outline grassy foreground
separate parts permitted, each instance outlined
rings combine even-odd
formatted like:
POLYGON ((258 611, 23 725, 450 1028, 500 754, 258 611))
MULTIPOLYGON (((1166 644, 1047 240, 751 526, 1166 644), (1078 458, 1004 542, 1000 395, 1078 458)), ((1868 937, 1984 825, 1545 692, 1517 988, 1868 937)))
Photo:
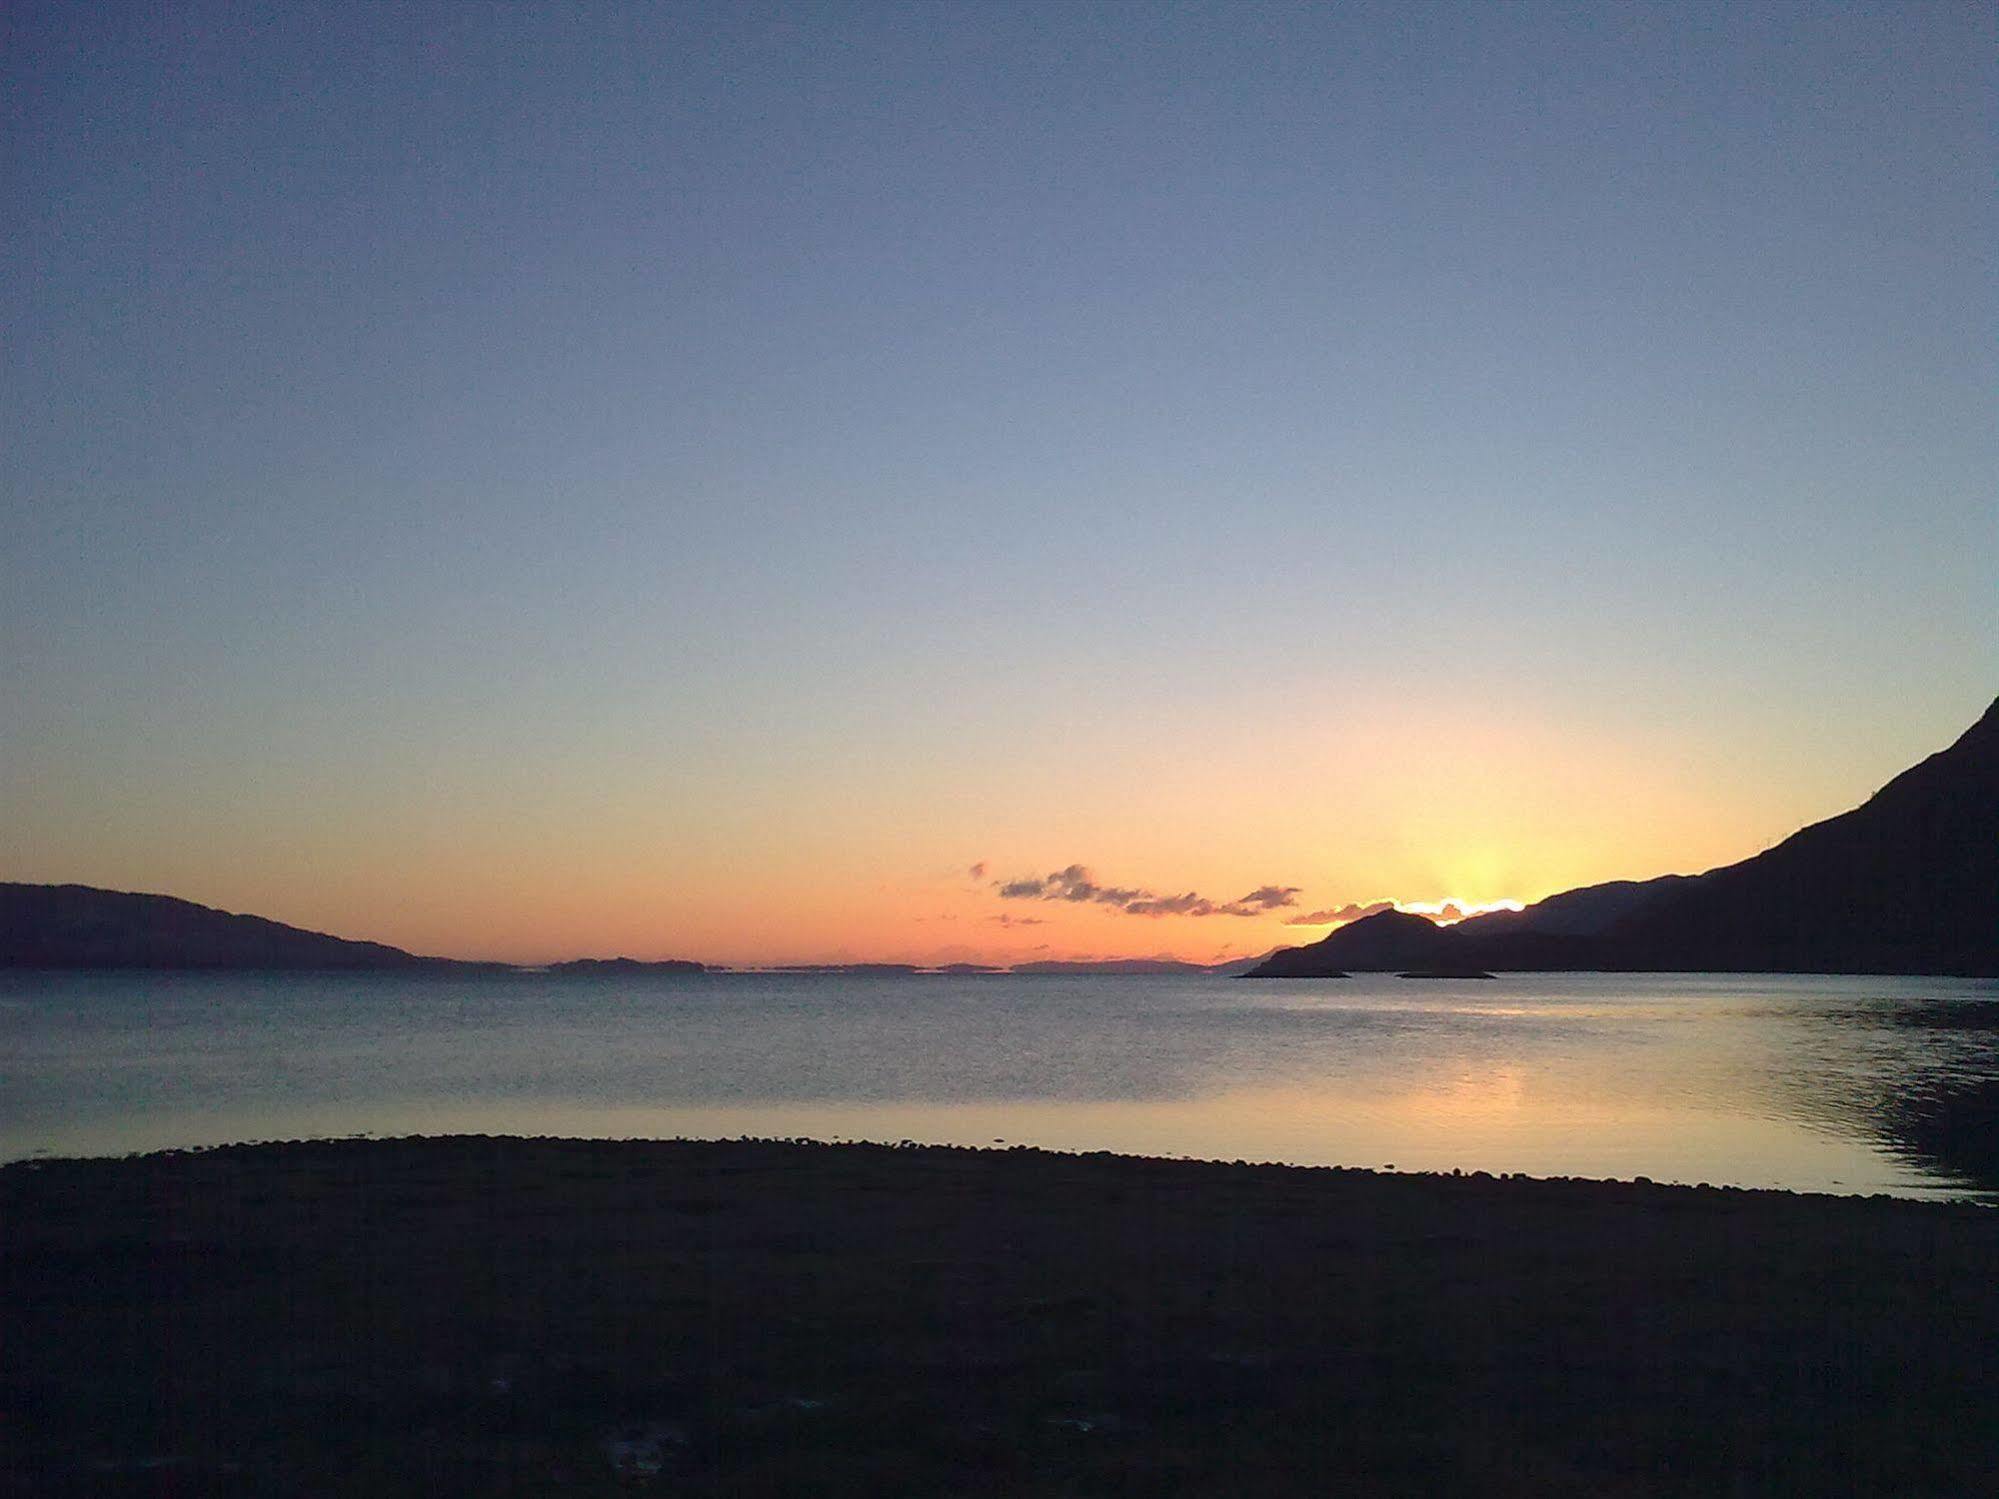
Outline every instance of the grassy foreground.
POLYGON ((1979 1492, 1999 1464, 1999 1213, 1970 1207, 1612 1183, 1417 1176, 1043 1153, 744 1142, 637 1143, 459 1138, 288 1143, 116 1160, 22 1163, 0 1169, 0 1494, 1523 1494, 1938 1494, 1979 1492))

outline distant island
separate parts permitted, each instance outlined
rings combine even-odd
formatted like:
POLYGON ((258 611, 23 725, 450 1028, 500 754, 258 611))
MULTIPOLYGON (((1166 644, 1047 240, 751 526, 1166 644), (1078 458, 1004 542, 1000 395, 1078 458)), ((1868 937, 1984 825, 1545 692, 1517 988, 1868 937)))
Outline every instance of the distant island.
POLYGON ((708 965, 697 961, 677 959, 647 961, 623 957, 606 959, 577 959, 548 965, 547 971, 553 974, 570 977, 624 977, 658 975, 701 975, 711 971, 708 965))
POLYGON ((1315 944, 1277 952, 1249 977, 1328 977, 1348 971, 1706 971, 1999 976, 1999 703, 1998 699, 1955 743, 1894 778, 1861 807, 1812 825, 1752 858, 1699 875, 1616 882, 1563 892, 1518 911, 1493 912, 1444 927, 1414 914, 1388 910, 1340 928, 1315 944))
POLYGON ((874 977, 914 976, 924 971, 917 965, 904 963, 876 962, 857 962, 851 963, 803 964, 774 965, 760 971, 785 974, 833 974, 874 977))

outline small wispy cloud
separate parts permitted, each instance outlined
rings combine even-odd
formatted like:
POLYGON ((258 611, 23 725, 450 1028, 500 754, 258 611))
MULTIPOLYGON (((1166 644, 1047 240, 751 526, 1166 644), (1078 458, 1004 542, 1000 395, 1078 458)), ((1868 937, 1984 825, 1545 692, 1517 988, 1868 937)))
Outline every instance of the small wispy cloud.
POLYGON ((1204 916, 1214 914, 1216 909, 1214 903, 1191 891, 1184 894, 1160 897, 1148 895, 1124 904, 1123 908, 1128 914, 1154 917, 1172 915, 1204 916))
POLYGON ((969 867, 968 873, 970 878, 975 881, 982 881, 986 878, 988 866, 986 862, 982 860, 974 863, 969 867))
POLYGON ((1269 911, 1298 904, 1296 898, 1301 892, 1301 887, 1263 885, 1230 904, 1260 911, 1269 911))

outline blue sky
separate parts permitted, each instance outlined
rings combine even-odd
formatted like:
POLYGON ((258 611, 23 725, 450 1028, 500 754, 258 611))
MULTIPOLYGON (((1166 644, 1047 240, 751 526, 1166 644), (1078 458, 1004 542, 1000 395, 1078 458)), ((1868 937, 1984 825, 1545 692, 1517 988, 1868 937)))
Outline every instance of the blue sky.
MULTIPOLYGON (((1510 725, 1672 765, 1745 844, 1848 804, 1976 717, 1999 681, 1993 407, 1993 15, 1986 6, 1258 6, 56 7, 25 4, 5 18, 0 498, 10 539, 0 556, 0 876, 174 888, 425 939, 420 879, 464 878, 451 862, 408 868, 411 842, 533 864, 547 846, 645 890, 630 941, 700 941, 756 911, 756 890, 813 883, 775 851, 810 821, 838 822, 844 883, 1015 851, 1027 868, 1127 862, 1162 883, 1307 883, 1313 901, 1546 893, 1386 888, 1418 873, 1377 829, 1375 883, 1353 861, 1261 874, 1229 789, 1268 776, 1294 797, 1391 808, 1411 787, 1365 780, 1340 726, 1399 716, 1457 739, 1471 775, 1510 725), (1177 740, 1200 775, 1111 827, 1085 816, 1177 740)), ((1718 853, 1604 828, 1602 857, 1525 861, 1519 885, 1718 853)), ((532 882, 434 930, 461 944, 538 898, 532 882)))

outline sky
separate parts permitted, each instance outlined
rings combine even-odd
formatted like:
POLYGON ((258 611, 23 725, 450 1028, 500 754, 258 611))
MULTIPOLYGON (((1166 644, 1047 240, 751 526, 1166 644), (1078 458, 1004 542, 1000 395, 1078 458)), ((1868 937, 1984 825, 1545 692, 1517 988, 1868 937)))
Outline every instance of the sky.
POLYGON ((1333 912, 1383 901, 1487 903, 1734 861, 1852 804, 1972 723, 1999 689, 1999 508, 1995 503, 1995 12, 1986 5, 767 4, 646 6, 50 5, 17 0, 0 29, 0 878, 151 890, 421 951, 524 961, 617 953, 738 963, 1246 954, 1322 935, 1333 912))

